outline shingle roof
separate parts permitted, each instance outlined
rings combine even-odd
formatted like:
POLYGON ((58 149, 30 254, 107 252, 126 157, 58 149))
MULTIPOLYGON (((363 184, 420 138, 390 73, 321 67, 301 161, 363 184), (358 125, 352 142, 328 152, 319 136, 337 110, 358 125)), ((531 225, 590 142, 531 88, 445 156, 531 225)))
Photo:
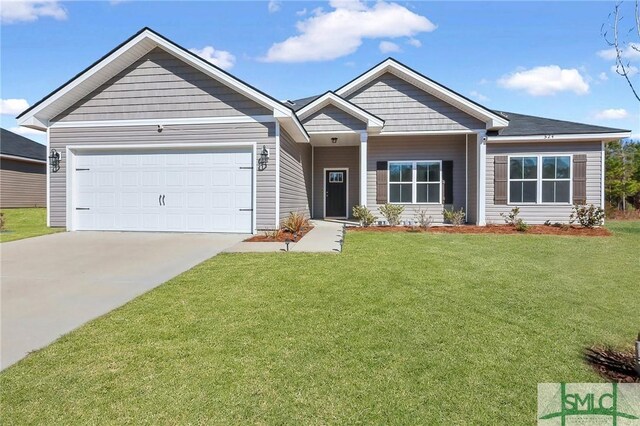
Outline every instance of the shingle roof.
POLYGON ((316 96, 312 96, 287 102, 296 112, 304 107, 318 98, 323 95, 314 95, 316 96))
POLYGON ((47 156, 45 146, 32 140, 19 135, 4 129, 0 129, 0 154, 10 155, 20 157, 45 161, 47 156))
POLYGON ((553 119, 501 111, 494 111, 510 119, 509 126, 499 131, 489 131, 488 136, 517 136, 575 134, 610 133, 627 132, 630 130, 620 129, 553 119))

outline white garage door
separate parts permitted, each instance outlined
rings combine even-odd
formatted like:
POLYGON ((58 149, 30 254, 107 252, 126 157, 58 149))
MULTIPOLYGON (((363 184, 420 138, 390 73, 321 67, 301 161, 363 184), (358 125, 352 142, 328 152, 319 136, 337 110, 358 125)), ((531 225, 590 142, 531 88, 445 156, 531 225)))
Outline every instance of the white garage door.
POLYGON ((249 148, 243 149, 234 148, 209 151, 186 151, 86 152, 76 154, 73 163, 73 229, 82 230, 161 231, 188 232, 228 232, 251 233, 253 220, 252 153, 249 148))

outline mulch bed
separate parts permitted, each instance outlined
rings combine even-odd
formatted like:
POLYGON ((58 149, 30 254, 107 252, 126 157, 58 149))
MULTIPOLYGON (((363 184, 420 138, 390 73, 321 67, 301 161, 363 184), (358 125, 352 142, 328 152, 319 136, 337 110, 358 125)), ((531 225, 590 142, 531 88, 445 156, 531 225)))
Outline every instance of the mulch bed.
POLYGON ((611 236, 610 231, 603 227, 595 228, 588 228, 575 226, 559 227, 540 225, 531 225, 526 232, 519 232, 514 227, 506 225, 489 225, 485 226, 463 225, 461 226, 435 226, 424 229, 419 227, 399 226, 394 227, 388 226, 356 227, 349 227, 348 231, 383 232, 399 232, 422 233, 440 233, 463 234, 530 234, 553 235, 580 236, 611 236))
POLYGON ((640 372, 635 368, 634 351, 632 350, 624 351, 616 350, 612 348, 594 346, 585 350, 584 355, 584 359, 597 373, 608 381, 622 383, 640 383, 640 372))
MULTIPOLYGON (((258 234, 243 241, 247 242, 284 242, 288 239, 293 242, 294 238, 293 234, 288 231, 282 231, 279 236, 275 239, 271 237, 264 234, 258 234)), ((295 242, 299 241, 302 237, 303 238, 314 226, 304 227, 301 233, 299 233, 295 239, 295 242)))

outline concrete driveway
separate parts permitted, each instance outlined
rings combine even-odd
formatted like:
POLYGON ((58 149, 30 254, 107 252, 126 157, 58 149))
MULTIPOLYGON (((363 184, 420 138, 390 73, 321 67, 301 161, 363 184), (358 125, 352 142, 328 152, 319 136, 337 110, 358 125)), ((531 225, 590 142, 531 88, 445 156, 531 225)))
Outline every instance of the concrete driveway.
POLYGON ((247 235, 98 232, 71 232, 50 235, 0 244, 1 268, 1 326, 0 369, 4 369, 24 357, 31 351, 44 347, 62 335, 97 317, 106 313, 241 241, 247 235))

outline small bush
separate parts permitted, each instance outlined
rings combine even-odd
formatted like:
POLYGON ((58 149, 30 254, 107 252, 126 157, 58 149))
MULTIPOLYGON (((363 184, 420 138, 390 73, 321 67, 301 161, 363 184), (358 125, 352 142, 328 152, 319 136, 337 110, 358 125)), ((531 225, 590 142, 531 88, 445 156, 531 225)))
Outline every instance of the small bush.
POLYGON ((5 229, 6 223, 6 219, 4 213, 1 213, 0 211, 0 231, 4 231, 5 229))
POLYGON ((516 226, 516 224, 522 219, 519 219, 520 208, 516 206, 516 207, 512 208, 510 212, 508 214, 500 213, 500 215, 504 220, 507 225, 516 226))
POLYGON ((292 233, 300 233, 304 227, 305 228, 309 226, 309 220, 304 214, 295 212, 290 212, 289 216, 282 222, 282 227, 283 229, 292 233))
POLYGON ((397 226, 399 223, 401 214, 404 212, 404 206, 400 205, 386 203, 379 208, 380 212, 391 226, 397 226))
POLYGON ((420 228, 427 228, 431 226, 433 221, 433 218, 429 215, 428 214, 426 210, 420 209, 416 212, 415 216, 415 220, 418 224, 420 228))
POLYGON ((517 219, 517 220, 514 226, 517 231, 520 232, 525 232, 529 229, 529 225, 521 219, 517 219))
POLYGON ((592 204, 588 206, 586 205, 574 205, 573 210, 570 216, 570 223, 572 224, 577 221, 582 226, 587 228, 591 228, 602 225, 604 219, 605 213, 601 207, 597 207, 592 204))
POLYGON ((264 231, 264 233, 265 237, 276 240, 279 238, 282 232, 281 229, 274 229, 272 230, 268 230, 264 231))
POLYGON ((359 221, 361 226, 368 227, 374 223, 378 219, 373 214, 366 206, 360 205, 355 205, 352 210, 353 217, 359 221))
POLYGON ((452 208, 451 210, 443 209, 443 215, 444 219, 455 226, 459 226, 463 224, 465 220, 465 213, 463 208, 457 211, 452 208))

